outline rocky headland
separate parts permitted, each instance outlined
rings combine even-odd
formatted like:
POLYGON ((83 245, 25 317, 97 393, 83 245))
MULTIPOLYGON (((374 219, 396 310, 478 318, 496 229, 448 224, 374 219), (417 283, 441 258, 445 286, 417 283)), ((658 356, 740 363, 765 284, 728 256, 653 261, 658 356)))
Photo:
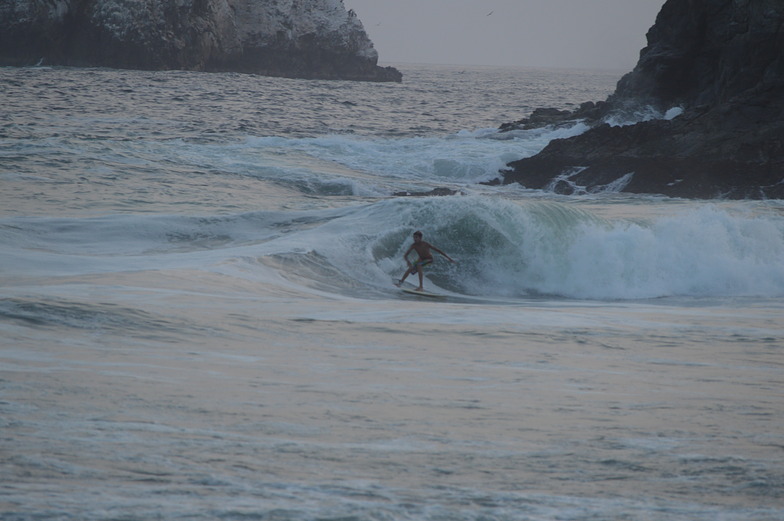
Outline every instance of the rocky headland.
POLYGON ((285 77, 374 81, 401 81, 402 74, 394 68, 377 66, 378 54, 355 13, 346 9, 342 0, 3 0, 0 4, 0 65, 21 66, 37 64, 159 70, 233 71, 285 77))
POLYGON ((586 103, 574 112, 540 108, 528 118, 501 126, 506 131, 582 120, 592 127, 580 136, 550 142, 538 155, 510 163, 502 175, 504 184, 516 182, 533 189, 550 189, 558 193, 593 192, 609 189, 690 198, 784 198, 784 3, 780 0, 667 0, 647 36, 647 45, 641 52, 637 66, 619 81, 615 91, 605 102, 586 103), (628 125, 607 124, 642 110, 657 112, 661 117, 628 125))

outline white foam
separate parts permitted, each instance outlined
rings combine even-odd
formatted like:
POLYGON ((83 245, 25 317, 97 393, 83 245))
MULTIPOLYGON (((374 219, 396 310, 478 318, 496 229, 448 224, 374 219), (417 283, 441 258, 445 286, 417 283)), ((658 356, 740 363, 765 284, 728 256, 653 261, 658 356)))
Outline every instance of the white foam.
POLYGON ((675 119, 677 117, 681 115, 684 111, 682 107, 673 107, 666 111, 664 115, 664 119, 669 120, 675 119))
POLYGON ((370 193, 383 191, 378 178, 410 181, 418 183, 474 183, 496 179, 509 162, 536 154, 552 139, 568 137, 585 131, 585 125, 579 124, 572 127, 554 130, 521 131, 516 134, 499 132, 493 128, 459 132, 445 137, 360 138, 354 136, 334 135, 302 139, 249 139, 247 146, 239 151, 258 163, 260 157, 273 161, 278 167, 302 174, 300 167, 307 166, 309 175, 329 174, 338 177, 354 177, 366 185, 375 184, 375 188, 363 187, 370 193), (362 177, 363 172, 373 177, 362 177), (305 156, 311 159, 303 163, 305 156))
POLYGON ((652 106, 644 106, 642 107, 636 107, 630 110, 621 110, 614 112, 605 118, 605 122, 612 126, 627 126, 642 122, 659 119, 663 119, 664 115, 659 110, 652 106))
POLYGON ((781 223, 767 218, 739 216, 708 206, 646 223, 618 222, 583 222, 567 231, 569 238, 556 244, 544 238, 544 246, 529 242, 529 249, 520 253, 528 258, 522 277, 532 282, 531 288, 540 292, 587 298, 647 298, 678 295, 701 296, 784 296, 784 266, 780 263, 784 250, 781 223))

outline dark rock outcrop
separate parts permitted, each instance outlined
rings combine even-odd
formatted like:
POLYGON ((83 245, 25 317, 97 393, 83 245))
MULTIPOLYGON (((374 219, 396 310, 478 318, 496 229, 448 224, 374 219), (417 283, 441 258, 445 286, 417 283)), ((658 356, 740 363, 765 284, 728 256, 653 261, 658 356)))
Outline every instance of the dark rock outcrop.
POLYGON ((441 196, 464 195, 463 193, 457 190, 452 189, 444 187, 438 187, 426 192, 412 192, 406 191, 393 193, 394 196, 401 197, 424 197, 441 196))
POLYGON ((572 125, 578 120, 598 120, 601 116, 605 114, 605 102, 584 102, 577 110, 573 111, 561 110, 553 108, 537 108, 527 117, 514 122, 502 124, 499 128, 502 132, 506 132, 520 129, 527 130, 549 126, 555 127, 565 125, 572 125))
MULTIPOLYGON (((548 188, 561 193, 601 191, 609 186, 627 192, 698 198, 784 198, 784 4, 779 0, 667 0, 647 35, 648 41, 634 70, 619 81, 615 92, 605 103, 584 106, 574 113, 551 114, 550 123, 584 118, 593 128, 574 138, 553 141, 538 154, 509 164, 510 170, 503 172, 503 183, 518 182, 529 188, 548 188), (602 123, 609 115, 637 109, 646 105, 661 112, 679 106, 683 114, 670 119, 658 119, 625 126, 612 126, 602 123)), ((516 128, 538 124, 533 116, 506 128, 516 128)))
POLYGON ((346 10, 341 0, 4 0, 0 5, 0 65, 24 66, 39 63, 50 65, 93 66, 154 70, 175 69, 209 71, 233 71, 285 77, 382 81, 401 81, 402 75, 393 67, 378 67, 378 54, 354 12, 346 10))

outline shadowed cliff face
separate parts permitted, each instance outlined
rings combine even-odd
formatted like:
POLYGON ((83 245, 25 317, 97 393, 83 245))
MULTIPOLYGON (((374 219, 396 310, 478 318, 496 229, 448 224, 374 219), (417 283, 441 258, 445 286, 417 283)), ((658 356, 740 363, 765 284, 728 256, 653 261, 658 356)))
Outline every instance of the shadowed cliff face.
POLYGON ((402 76, 396 69, 377 67, 378 56, 361 23, 352 11, 347 12, 341 0, 5 0, 0 7, 0 65, 29 65, 41 62, 51 65, 94 66, 145 69, 173 69, 245 72, 288 77, 382 81, 400 81, 402 76))
POLYGON ((784 35, 781 30, 784 22, 784 3, 779 0, 670 0, 662 7, 655 24, 647 33, 648 45, 642 50, 637 66, 619 82, 615 97, 621 99, 635 99, 670 106, 679 104, 689 106, 714 105, 730 101, 736 96, 781 85, 784 74, 784 35))
POLYGON ((557 114, 556 121, 587 117, 593 128, 580 136, 552 142, 539 155, 511 163, 504 175, 504 183, 518 182, 529 188, 549 188, 562 193, 572 193, 577 185, 587 191, 599 191, 612 184, 626 192, 663 194, 670 196, 702 198, 783 198, 784 190, 784 3, 778 0, 668 0, 647 35, 648 41, 634 70, 620 80, 615 91, 606 102, 569 114, 557 114), (662 112, 676 106, 684 111, 675 119, 650 121, 615 128, 601 122, 613 113, 627 111, 647 104, 662 112))

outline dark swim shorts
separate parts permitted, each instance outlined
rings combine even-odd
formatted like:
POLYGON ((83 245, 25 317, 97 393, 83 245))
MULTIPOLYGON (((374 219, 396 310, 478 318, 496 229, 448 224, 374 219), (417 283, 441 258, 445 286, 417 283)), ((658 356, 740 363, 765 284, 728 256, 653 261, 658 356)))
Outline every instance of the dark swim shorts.
POLYGON ((434 261, 431 259, 421 259, 413 263, 412 268, 416 271, 417 266, 422 266, 422 269, 423 268, 432 263, 434 261))

